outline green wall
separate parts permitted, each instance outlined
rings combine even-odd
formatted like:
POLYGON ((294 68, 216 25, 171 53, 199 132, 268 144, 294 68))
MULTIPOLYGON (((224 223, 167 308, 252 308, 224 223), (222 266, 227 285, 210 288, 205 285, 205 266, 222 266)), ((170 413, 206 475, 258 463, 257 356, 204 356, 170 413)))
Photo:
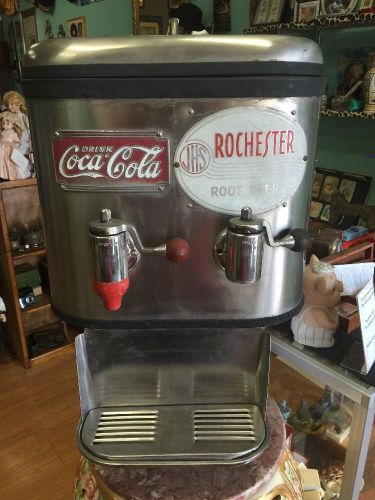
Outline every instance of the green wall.
MULTIPOLYGON (((46 22, 47 18, 51 21, 54 37, 57 37, 58 25, 62 24, 66 32, 66 21, 72 18, 84 16, 86 18, 87 36, 115 36, 132 34, 133 30, 132 19, 132 0, 105 0, 84 6, 77 5, 66 0, 56 0, 55 5, 54 13, 47 13, 37 8, 35 9, 38 34, 39 41, 47 38, 45 32, 46 22)), ((20 4, 21 10, 33 8, 32 4, 26 0, 21 0, 20 4)), ((10 18, 3 16, 4 24, 8 23, 10 18)))

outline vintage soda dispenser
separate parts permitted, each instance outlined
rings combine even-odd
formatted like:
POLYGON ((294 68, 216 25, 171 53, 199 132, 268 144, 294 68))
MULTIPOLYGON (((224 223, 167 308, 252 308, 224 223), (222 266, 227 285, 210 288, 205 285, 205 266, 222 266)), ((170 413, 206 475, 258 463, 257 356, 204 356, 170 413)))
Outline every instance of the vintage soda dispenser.
POLYGON ((269 340, 262 327, 283 322, 295 314, 302 305, 302 272, 320 100, 324 90, 321 52, 314 42, 290 36, 143 37, 49 40, 31 47, 23 71, 23 87, 28 100, 47 244, 51 293, 55 314, 85 329, 76 342, 81 408, 81 418, 77 433, 79 447, 88 458, 104 464, 173 464, 244 463, 256 455, 267 442, 267 416, 265 410, 268 380, 269 340))

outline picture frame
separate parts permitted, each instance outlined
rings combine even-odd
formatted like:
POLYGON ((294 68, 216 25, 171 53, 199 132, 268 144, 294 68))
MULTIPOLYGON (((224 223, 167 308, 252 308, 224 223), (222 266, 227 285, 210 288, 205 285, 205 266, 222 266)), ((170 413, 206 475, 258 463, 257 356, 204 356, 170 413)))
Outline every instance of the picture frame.
POLYGON ((267 19, 267 23, 275 23, 280 22, 281 17, 283 9, 285 4, 285 0, 271 0, 268 14, 267 19))
POLYGON ((35 8, 24 10, 21 15, 22 23, 23 40, 24 46, 23 48, 25 52, 34 44, 38 41, 36 18, 35 8))
POLYGON ((345 15, 353 12, 358 0, 321 0, 321 12, 326 16, 336 16, 345 15))
POLYGON ((308 21, 315 19, 319 16, 320 8, 320 0, 312 0, 314 1, 302 2, 296 4, 298 9, 297 18, 297 22, 301 22, 308 21))
POLYGON ((162 16, 140 16, 139 21, 139 35, 161 35, 163 32, 162 16))
MULTIPOLYGON (((328 223, 331 210, 332 197, 332 193, 335 192, 342 194, 348 203, 361 204, 365 204, 367 199, 372 177, 368 176, 360 175, 354 173, 317 167, 314 176, 312 188, 310 210, 310 221, 326 224, 328 223)), ((346 214, 341 217, 338 227, 345 228, 360 224, 360 218, 354 215, 346 214)))
POLYGON ((87 37, 86 18, 83 16, 79 17, 75 17, 77 18, 68 19, 66 22, 67 26, 67 33, 68 37, 87 37))
POLYGON ((373 0, 361 0, 359 4, 359 12, 366 11, 371 9, 375 7, 375 1, 373 0))
POLYGON ((253 25, 265 24, 276 23, 280 22, 286 1, 287 0, 259 0, 259 2, 254 16, 253 25))

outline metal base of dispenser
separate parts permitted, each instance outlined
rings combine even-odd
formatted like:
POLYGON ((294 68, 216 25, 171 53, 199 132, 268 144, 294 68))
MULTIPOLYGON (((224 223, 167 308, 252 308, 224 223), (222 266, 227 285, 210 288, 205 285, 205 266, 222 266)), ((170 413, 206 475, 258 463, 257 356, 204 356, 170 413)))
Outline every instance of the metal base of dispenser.
POLYGON ((83 454, 92 461, 107 465, 161 465, 239 464, 248 462, 260 453, 267 441, 265 406, 268 379, 269 337, 262 329, 177 329, 175 330, 150 330, 86 331, 76 339, 78 373, 81 404, 81 417, 77 432, 78 445, 83 454))
POLYGON ((92 460, 104 464, 171 464, 229 464, 242 463, 250 458, 254 458, 256 452, 265 441, 266 429, 263 417, 258 407, 251 405, 246 406, 242 405, 185 405, 177 406, 169 405, 157 407, 125 407, 99 408, 91 410, 80 424, 78 430, 78 441, 82 453, 92 460))

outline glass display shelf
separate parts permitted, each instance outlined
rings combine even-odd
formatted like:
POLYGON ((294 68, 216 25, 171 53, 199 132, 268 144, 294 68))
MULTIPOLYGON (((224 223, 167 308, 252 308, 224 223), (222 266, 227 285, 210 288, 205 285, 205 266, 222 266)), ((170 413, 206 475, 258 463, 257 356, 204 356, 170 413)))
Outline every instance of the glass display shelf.
MULTIPOLYGON (((300 370, 326 385, 348 397, 354 402, 351 431, 348 442, 340 496, 340 500, 357 500, 359 496, 369 444, 374 416, 375 406, 375 388, 362 376, 340 366, 335 361, 334 356, 327 356, 327 352, 335 353, 334 349, 323 349, 320 355, 317 349, 312 349, 295 342, 289 329, 282 327, 267 328, 266 332, 271 336, 271 350, 275 355, 289 363, 296 371, 300 370)), ((342 348, 338 343, 336 351, 342 348)))

